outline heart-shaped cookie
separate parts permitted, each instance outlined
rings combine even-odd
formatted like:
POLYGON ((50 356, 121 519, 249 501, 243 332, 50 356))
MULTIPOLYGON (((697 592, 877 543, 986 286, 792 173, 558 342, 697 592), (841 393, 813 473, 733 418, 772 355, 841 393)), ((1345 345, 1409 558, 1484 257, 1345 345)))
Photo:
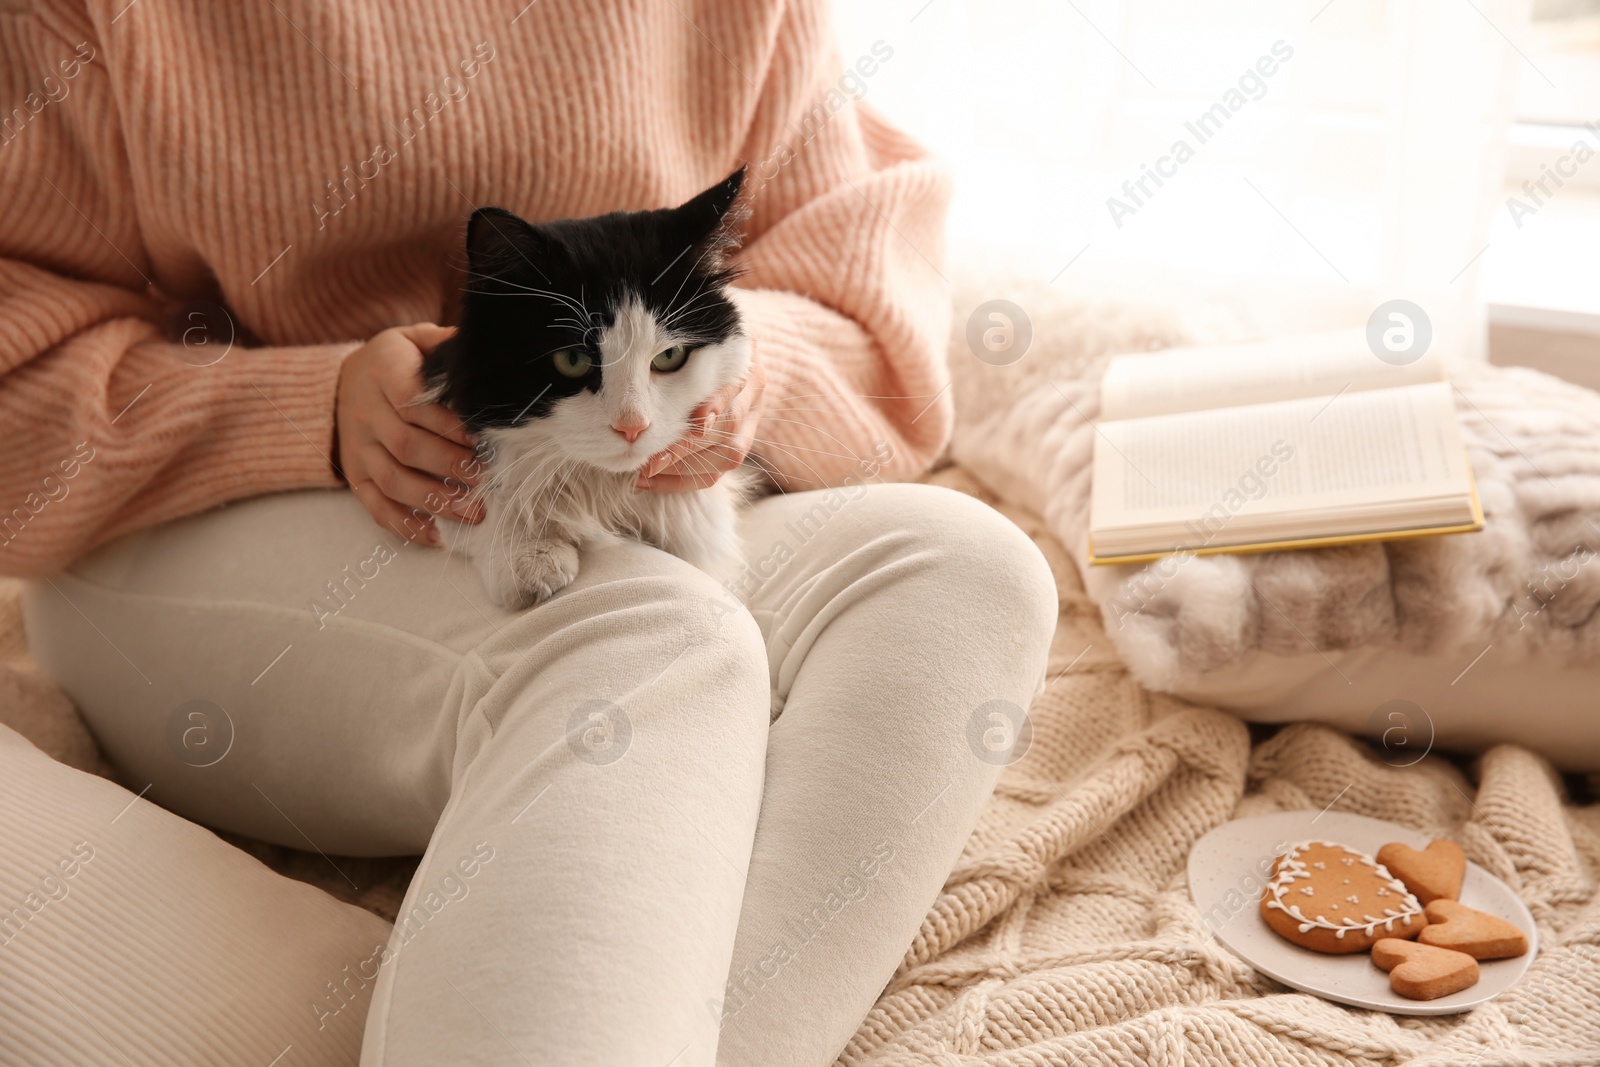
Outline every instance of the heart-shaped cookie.
POLYGON ((1422 906, 1404 885, 1371 857, 1334 842, 1306 841, 1293 846, 1279 857, 1261 900, 1260 911, 1268 926, 1287 940, 1318 952, 1341 954, 1364 951, 1380 938, 1414 938, 1425 925, 1422 906))
POLYGON ((1490 960, 1520 956, 1528 950, 1527 935, 1516 926, 1500 918, 1477 910, 1453 900, 1440 899, 1426 905, 1426 916, 1428 923, 1420 938, 1427 945, 1459 951, 1479 960, 1490 960))
POLYGON ((1399 995, 1414 1000, 1432 1000, 1468 988, 1479 980, 1479 968, 1476 959, 1462 952, 1395 938, 1382 938, 1373 945, 1371 954, 1374 964, 1389 972, 1391 988, 1399 995))
POLYGON ((1466 859, 1461 847, 1449 840, 1432 840, 1424 851, 1399 843, 1386 844, 1378 852, 1376 858, 1424 905, 1438 899, 1458 900, 1466 870, 1466 859))

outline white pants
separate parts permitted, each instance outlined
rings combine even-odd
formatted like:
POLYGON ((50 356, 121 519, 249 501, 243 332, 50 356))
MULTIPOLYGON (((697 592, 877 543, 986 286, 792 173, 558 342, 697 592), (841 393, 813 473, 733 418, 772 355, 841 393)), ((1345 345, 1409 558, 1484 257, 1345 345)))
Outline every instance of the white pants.
MULTIPOLYGON (((510 614, 489 604, 469 563, 434 550, 394 544, 345 492, 307 492, 257 499, 125 539, 29 592, 28 626, 35 653, 76 702, 119 771, 152 802, 206 824, 329 855, 424 854, 389 944, 360 973, 376 970, 361 1051, 362 1064, 827 1065, 840 1052, 897 966, 989 796, 1001 761, 982 745, 996 700, 1026 708, 1041 679, 1057 610, 1053 581, 1033 543, 990 509, 955 492, 919 485, 879 485, 766 499, 749 510, 743 531, 752 567, 741 603, 699 571, 659 551, 633 543, 586 553, 576 583, 540 608, 510 614)), ((216 945, 167 945, 140 978, 148 984, 216 945)), ((188 1026, 193 1006, 174 1003, 172 1026, 188 1026)))

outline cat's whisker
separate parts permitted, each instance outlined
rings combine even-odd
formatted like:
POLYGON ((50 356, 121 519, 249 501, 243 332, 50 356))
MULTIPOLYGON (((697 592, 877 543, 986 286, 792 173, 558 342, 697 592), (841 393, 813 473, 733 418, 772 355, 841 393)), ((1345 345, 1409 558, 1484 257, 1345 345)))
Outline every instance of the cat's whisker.
POLYGON ((720 295, 719 291, 706 289, 703 283, 685 304, 673 310, 662 321, 663 328, 669 330, 674 328, 679 321, 691 313, 698 311, 714 302, 720 295), (703 300, 703 304, 697 302, 703 300))
POLYGON ((541 477, 541 485, 548 483, 551 478, 544 473, 547 468, 558 468, 563 458, 558 455, 541 455, 529 451, 514 461, 502 471, 495 474, 485 488, 502 489, 519 464, 529 460, 533 461, 531 470, 523 477, 516 490, 506 495, 507 504, 497 521, 493 536, 497 541, 504 531, 506 523, 514 518, 520 506, 520 501, 529 481, 536 477, 541 477))
MULTIPOLYGON (((775 451, 787 456, 792 462, 806 469, 813 478, 818 486, 826 485, 828 480, 821 475, 806 459, 798 455, 788 446, 775 441, 757 436, 752 439, 752 450, 758 445, 763 445, 767 450, 775 451)), ((784 474, 773 464, 770 471, 776 476, 784 474)))
POLYGON ((815 433, 844 449, 841 453, 831 453, 840 457, 859 460, 863 458, 860 454, 856 453, 849 443, 828 431, 808 422, 786 419, 779 417, 765 416, 759 421, 770 424, 781 424, 797 426, 815 433))
POLYGON ((778 484, 803 482, 805 488, 822 488, 828 484, 828 480, 803 458, 796 455, 785 446, 771 442, 763 442, 766 448, 787 457, 788 462, 803 468, 809 474, 809 478, 797 478, 794 472, 783 469, 773 462, 771 469, 774 479, 778 484))
POLYGON ((775 482, 779 475, 778 469, 766 458, 752 451, 746 457, 746 462, 751 463, 775 482))
MULTIPOLYGON (((576 301, 570 296, 549 290, 525 285, 514 282, 502 276, 484 275, 469 271, 467 276, 476 277, 528 293, 542 296, 567 306, 576 313, 588 319, 588 313, 582 302, 581 297, 576 301)), ((489 295, 511 295, 509 294, 485 294, 489 295)))
POLYGON ((497 467, 490 472, 490 478, 484 485, 485 489, 502 487, 508 480, 519 464, 531 461, 543 462, 549 458, 533 452, 527 452, 511 461, 508 465, 497 467))
POLYGON ((541 485, 546 479, 541 475, 545 465, 543 461, 535 464, 532 469, 525 475, 515 491, 506 494, 506 504, 496 519, 494 528, 491 534, 491 542, 499 543, 506 531, 508 524, 515 521, 519 506, 519 497, 529 482, 535 477, 541 477, 541 485))
POLYGON ((700 268, 708 255, 712 254, 714 247, 708 245, 701 253, 692 269, 686 273, 684 279, 680 281, 678 288, 668 306, 674 306, 681 295, 683 287, 691 277, 700 279, 699 285, 703 288, 705 284, 700 268))
POLYGON ((576 316, 574 327, 586 333, 592 328, 592 318, 584 305, 558 293, 542 290, 525 288, 527 292, 485 294, 492 295, 507 296, 528 299, 536 296, 556 303, 576 316))
MULTIPOLYGON (((536 500, 551 504, 560 499, 568 483, 569 477, 577 467, 558 458, 552 469, 543 477, 533 493, 523 496, 527 480, 508 501, 507 513, 514 516, 513 523, 524 523, 527 518, 527 506, 536 500)), ((544 519, 535 540, 543 540, 548 531, 550 518, 554 510, 553 505, 545 508, 544 519)))
MULTIPOLYGON (((850 394, 850 400, 864 399, 871 400, 930 400, 939 394, 854 394, 850 394)), ((832 394, 820 393, 810 394, 789 394, 780 398, 774 398, 772 402, 788 405, 788 401, 806 399, 838 399, 832 394)), ((827 408, 812 410, 836 410, 827 408)))
MULTIPOLYGON (((858 462, 865 462, 865 458, 856 453, 843 441, 833 435, 810 424, 801 422, 795 424, 811 429, 828 437, 847 450, 842 453, 791 443, 791 447, 802 448, 807 451, 835 458, 854 460, 858 462)), ((796 420, 787 420, 763 415, 762 422, 793 422, 796 420)), ((713 433, 731 434, 731 431, 712 430, 706 432, 713 433)), ((752 441, 764 441, 769 440, 758 436, 752 441)))
MULTIPOLYGON (((561 470, 561 481, 550 494, 553 499, 560 499, 573 478, 579 473, 579 466, 575 464, 570 464, 561 470)), ((552 507, 546 509, 545 515, 539 531, 538 540, 544 540, 549 529, 550 522, 556 510, 552 507)))
POLYGON ((692 313, 698 312, 715 301, 719 294, 715 292, 698 290, 692 296, 689 302, 675 309, 661 320, 663 330, 674 330, 679 322, 692 313))
MULTIPOLYGON (((789 442, 790 447, 797 448, 822 456, 848 460, 858 463, 868 463, 868 458, 858 453, 846 442, 832 434, 817 428, 808 423, 797 424, 817 432, 843 448, 845 452, 836 452, 814 446, 802 445, 796 442, 789 442)), ((785 422, 790 420, 776 419, 762 421, 785 422)))
MULTIPOLYGON (((805 452, 811 454, 816 458, 843 459, 852 459, 853 457, 820 449, 797 445, 791 442, 781 442, 774 439, 757 436, 751 439, 752 450, 759 446, 771 449, 778 449, 798 462, 806 462, 797 452, 805 452)), ((813 474, 818 473, 807 463, 807 467, 813 474)))

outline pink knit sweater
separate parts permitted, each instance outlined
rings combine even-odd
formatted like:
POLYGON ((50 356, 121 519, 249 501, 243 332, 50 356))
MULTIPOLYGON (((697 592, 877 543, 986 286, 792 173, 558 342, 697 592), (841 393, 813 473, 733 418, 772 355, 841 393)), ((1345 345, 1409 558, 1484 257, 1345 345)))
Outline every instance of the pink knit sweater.
POLYGON ((341 357, 387 326, 452 319, 464 219, 475 205, 498 204, 536 221, 675 204, 747 161, 754 207, 743 257, 746 319, 770 378, 759 452, 791 489, 840 481, 864 457, 891 452, 885 476, 914 474, 942 447, 951 418, 941 351, 949 314, 939 264, 946 183, 922 151, 854 98, 894 59, 891 42, 845 62, 832 47, 825 0, 509 0, 469 4, 430 0, 41 0, 0 16, 0 574, 44 573, 115 536, 255 493, 340 484, 331 464, 335 387, 341 357), (227 309, 206 319, 185 304, 200 299, 227 309))

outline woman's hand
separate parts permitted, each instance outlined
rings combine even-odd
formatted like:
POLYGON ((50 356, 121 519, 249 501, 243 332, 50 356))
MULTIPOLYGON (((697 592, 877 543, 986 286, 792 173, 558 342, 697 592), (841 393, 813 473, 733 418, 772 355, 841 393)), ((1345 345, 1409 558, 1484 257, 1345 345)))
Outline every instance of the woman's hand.
POLYGON ((377 522, 413 542, 438 545, 439 535, 433 516, 447 511, 460 522, 479 522, 483 516, 481 505, 466 499, 479 471, 470 434, 453 413, 441 405, 414 402, 423 389, 420 373, 423 356, 453 333, 453 328, 420 323, 383 331, 346 357, 341 367, 335 405, 337 466, 355 494, 377 522))
POLYGON ((710 487, 726 473, 739 467, 752 447, 761 416, 766 375, 763 368, 752 352, 751 364, 744 378, 725 387, 700 406, 690 418, 690 431, 683 439, 650 459, 642 470, 636 486, 658 492, 677 492, 710 487))

